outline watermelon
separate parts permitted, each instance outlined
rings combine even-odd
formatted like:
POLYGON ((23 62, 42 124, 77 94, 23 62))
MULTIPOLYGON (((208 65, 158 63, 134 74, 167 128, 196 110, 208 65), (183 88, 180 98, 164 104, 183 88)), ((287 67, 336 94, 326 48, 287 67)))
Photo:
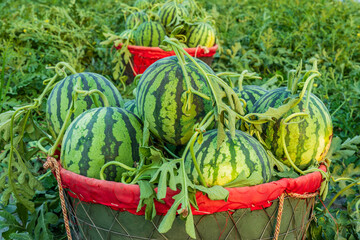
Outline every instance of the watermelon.
MULTIPOLYGON (((56 138, 65 120, 71 104, 73 91, 78 79, 81 83, 80 88, 84 90, 90 90, 97 89, 103 93, 106 96, 110 106, 117 107, 123 107, 123 100, 117 88, 108 80, 104 77, 98 74, 86 72, 83 73, 79 73, 68 76, 58 83, 56 85, 52 90, 48 98, 46 106, 46 117, 48 124, 49 131, 50 131, 54 138, 56 138)), ((71 117, 71 122, 80 114, 89 109, 97 107, 90 96, 83 97, 79 96, 75 103, 76 110, 71 117)), ((97 100, 103 107, 103 101, 98 94, 93 95, 97 100)))
POLYGON ((173 29, 179 25, 183 22, 182 18, 187 15, 188 15, 188 13, 186 9, 183 5, 179 4, 175 1, 171 1, 166 3, 160 8, 158 15, 159 15, 161 24, 163 25, 168 32, 169 33, 171 33, 173 29))
MULTIPOLYGON (((194 94, 192 107, 189 113, 184 114, 183 109, 185 102, 185 96, 184 92, 187 91, 186 83, 184 78, 184 74, 176 56, 170 56, 159 60, 148 67, 141 77, 136 92, 136 103, 139 115, 143 121, 149 122, 149 130, 158 138, 174 145, 183 145, 189 140, 193 133, 193 127, 195 123, 199 123, 212 108, 212 101, 204 99, 194 94)), ((197 67, 187 58, 185 58, 187 62, 185 66, 193 88, 211 97, 210 91, 205 78, 197 67)), ((209 66, 200 60, 196 59, 197 63, 208 73, 215 74, 209 66)))
POLYGON ((148 21, 148 17, 146 13, 141 11, 139 12, 135 12, 129 15, 126 21, 125 25, 126 29, 132 30, 130 29, 133 29, 137 24, 138 26, 147 21, 148 21))
POLYGON ((251 112, 252 108, 252 107, 259 98, 267 92, 266 90, 258 86, 254 85, 247 85, 242 87, 242 90, 238 90, 240 89, 236 87, 234 88, 233 89, 238 96, 240 98, 244 99, 246 102, 245 114, 251 112))
POLYGON ((136 106, 136 102, 133 98, 133 100, 128 100, 130 101, 125 102, 124 108, 129 111, 133 113, 138 116, 138 112, 136 106))
POLYGON ((137 28, 137 29, 134 34, 135 40, 135 44, 138 46, 154 47, 158 47, 163 40, 164 40, 165 36, 166 35, 165 30, 161 24, 157 22, 152 21, 148 21, 143 23, 137 28))
POLYGON ((141 10, 148 8, 151 4, 149 1, 145 0, 138 0, 134 3, 134 7, 138 8, 139 9, 143 9, 141 10))
MULTIPOLYGON (((100 170, 104 164, 110 161, 118 161, 128 166, 133 167, 134 162, 138 162, 140 158, 139 155, 139 144, 142 139, 142 123, 134 114, 122 108, 110 107, 102 107, 89 110, 79 115, 70 125, 65 134, 62 142, 61 155, 61 163, 64 168, 75 173, 92 178, 100 179, 100 170)), ((113 181, 121 181, 121 174, 126 170, 118 166, 112 165, 104 170, 106 180, 113 181)))
MULTIPOLYGON (((308 108, 309 116, 307 117, 297 117, 291 120, 294 124, 287 125, 285 137, 286 146, 291 158, 300 169, 306 169, 314 160, 318 161, 322 161, 326 155, 330 146, 333 134, 331 116, 322 101, 313 94, 311 94, 308 108), (300 122, 301 119, 305 119, 304 120, 300 122)), ((271 122, 263 125, 263 131, 262 136, 266 143, 271 149, 275 156, 289 166, 290 164, 285 155, 280 135, 280 118, 275 123, 271 122)), ((281 106, 284 101, 292 95, 290 91, 285 88, 277 88, 279 89, 272 90, 263 95, 253 106, 252 112, 257 113, 265 113, 270 107, 275 108, 281 106)), ((293 113, 303 112, 305 104, 306 94, 301 102, 295 107, 290 110, 283 118, 285 118, 293 113)))
MULTIPOLYGON (((197 140, 194 145, 194 153, 201 172, 208 187, 218 185, 228 187, 233 187, 248 186, 260 184, 270 181, 271 175, 271 163, 266 151, 258 141, 253 137, 237 129, 233 138, 228 130, 226 136, 222 144, 217 149, 217 141, 218 131, 214 129, 203 134, 203 141, 200 145, 197 140)), ((185 157, 185 168, 190 179, 196 184, 201 184, 198 173, 195 168, 193 162, 192 157, 189 150, 185 157)))
POLYGON ((200 46, 209 47, 207 48, 212 47, 215 43, 215 30, 210 24, 203 22, 199 22, 193 24, 189 26, 186 32, 187 42, 187 46, 191 48, 194 48, 200 46))

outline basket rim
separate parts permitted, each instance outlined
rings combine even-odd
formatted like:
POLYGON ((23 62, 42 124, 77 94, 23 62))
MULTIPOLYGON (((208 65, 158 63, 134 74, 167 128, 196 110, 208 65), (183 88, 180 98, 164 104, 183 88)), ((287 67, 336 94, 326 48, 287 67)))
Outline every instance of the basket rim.
MULTIPOLYGON (((173 55, 176 54, 172 51, 166 51, 162 49, 159 47, 149 47, 133 45, 127 45, 128 49, 132 54, 140 52, 153 53, 164 54, 173 55)), ((210 47, 205 47, 199 46, 195 48, 184 48, 184 50, 190 54, 194 54, 198 52, 198 57, 209 56, 213 56, 216 52, 219 46, 220 45, 215 44, 214 46, 210 47), (209 52, 205 52, 205 49, 209 50, 207 51, 209 52)), ((118 45, 114 45, 114 46, 117 50, 121 49, 121 48, 123 44, 119 43, 118 45)))
MULTIPOLYGON (((193 214, 198 215, 210 214, 218 212, 247 208, 254 210, 265 208, 272 205, 272 201, 276 199, 283 193, 293 193, 300 194, 313 193, 317 192, 320 187, 322 180, 322 176, 320 172, 314 172, 295 178, 284 178, 279 180, 248 187, 225 188, 229 191, 229 197, 227 201, 221 200, 211 200, 201 192, 196 192, 196 197, 198 209, 193 208, 193 214)), ((77 174, 62 168, 58 161, 60 168, 60 173, 63 187, 68 190, 69 195, 82 201, 96 203, 109 206, 116 210, 127 211, 134 214, 141 215, 145 214, 144 208, 137 212, 137 208, 140 198, 140 187, 136 184, 128 184, 91 178, 77 174)), ((165 215, 175 200, 172 197, 180 191, 174 191, 168 188, 167 195, 163 203, 155 201, 156 211, 161 215, 165 215)), ((326 166, 322 164, 319 169, 326 171, 326 166)))

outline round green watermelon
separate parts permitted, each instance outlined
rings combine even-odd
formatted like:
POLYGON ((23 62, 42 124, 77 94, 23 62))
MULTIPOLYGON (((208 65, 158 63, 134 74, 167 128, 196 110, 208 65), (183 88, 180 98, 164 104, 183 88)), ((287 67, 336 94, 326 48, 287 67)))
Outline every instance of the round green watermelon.
MULTIPOLYGON (((313 94, 311 94, 308 108, 309 116, 307 117, 297 117, 289 121, 294 123, 286 126, 285 140, 287 149, 291 158, 300 169, 306 169, 314 161, 322 161, 326 155, 330 146, 333 134, 333 130, 331 117, 326 107, 320 99, 313 94)), ((290 164, 285 154, 280 135, 280 123, 283 118, 285 118, 293 113, 303 112, 305 105, 306 94, 300 103, 281 118, 274 122, 267 123, 262 126, 263 130, 262 136, 266 143, 271 149, 275 156, 286 164, 290 166, 290 164)), ((282 105, 285 100, 292 96, 292 93, 286 88, 278 88, 268 92, 259 99, 254 105, 252 109, 252 113, 264 113, 270 108, 277 108, 282 105)))
POLYGON ((175 1, 170 1, 166 3, 160 8, 158 15, 159 15, 161 24, 164 26, 168 33, 171 33, 173 29, 179 25, 183 22, 183 17, 184 17, 189 14, 188 13, 186 9, 183 5, 178 3, 175 1))
POLYGON ((143 22, 137 29, 134 34, 135 42, 136 45, 139 46, 154 47, 158 47, 164 39, 166 34, 165 30, 161 24, 157 22, 151 21, 146 21, 148 22, 143 22))
MULTIPOLYGON (((233 138, 228 130, 226 133, 226 137, 221 146, 217 147, 218 132, 216 129, 205 132, 203 135, 203 140, 200 145, 197 140, 194 145, 194 153, 201 172, 208 187, 216 185, 227 187, 238 187, 255 185, 265 183, 270 181, 272 168, 271 163, 266 151, 258 141, 253 137, 237 129, 233 138)), ((185 161, 185 165, 188 176, 196 184, 201 184, 198 173, 194 166, 192 157, 190 151, 186 154, 185 161)))
MULTIPOLYGON (((75 173, 92 178, 100 179, 100 170, 105 163, 112 161, 118 161, 132 168, 135 162, 140 161, 139 152, 139 148, 142 137, 142 125, 141 120, 132 113, 122 108, 110 107, 102 107, 91 109, 79 115, 69 126, 64 136, 61 147, 61 163, 64 168, 75 173)), ((112 165, 104 170, 106 180, 113 181, 121 181, 121 174, 126 170, 118 166, 112 165)))
POLYGON ((132 30, 137 24, 138 26, 147 21, 148 21, 148 17, 146 13, 142 11, 138 12, 135 12, 129 15, 127 19, 125 24, 125 28, 128 30, 132 30))
MULTIPOLYGON (((143 121, 149 122, 149 130, 159 139, 177 146, 186 144, 193 134, 193 128, 195 123, 199 123, 213 107, 212 101, 204 99, 194 94, 193 97, 193 103, 190 112, 186 114, 182 111, 185 104, 185 96, 184 92, 188 91, 183 72, 176 56, 172 56, 161 59, 150 65, 142 75, 139 81, 136 92, 136 103, 139 115, 143 121)), ((186 59, 187 64, 185 66, 193 89, 197 90, 210 97, 211 91, 205 78, 196 65, 187 58, 186 59)), ((196 59, 197 63, 208 73, 215 74, 210 67, 200 60, 196 59)))
POLYGON ((130 100, 126 102, 125 101, 124 108, 127 110, 133 113, 137 116, 138 116, 138 112, 137 110, 136 103, 135 99, 131 100, 130 100))
MULTIPOLYGON (((65 120, 71 104, 73 90, 78 81, 80 81, 80 89, 85 90, 91 90, 96 89, 102 92, 106 96, 110 106, 117 107, 123 107, 123 100, 118 90, 111 82, 101 75, 95 73, 83 72, 84 73, 79 73, 68 76, 58 83, 56 85, 51 92, 48 98, 46 106, 46 117, 49 129, 54 138, 56 138, 65 120)), ((71 122, 80 114, 89 109, 97 107, 90 96, 83 97, 79 96, 75 103, 75 111, 71 117, 71 122)), ((98 94, 93 94, 94 98, 103 106, 103 101, 98 94)))
POLYGON ((211 48, 215 43, 215 30, 210 24, 203 22, 199 22, 193 24, 189 26, 186 32, 187 41, 187 45, 188 47, 193 48, 200 46, 211 48))
POLYGON ((142 9, 142 10, 147 8, 152 5, 151 4, 149 1, 145 0, 138 0, 134 3, 134 7, 139 8, 137 9, 142 9))
POLYGON ((252 111, 252 108, 256 101, 263 95, 268 91, 256 85, 248 85, 241 87, 244 89, 240 90, 237 87, 233 88, 238 97, 244 99, 246 102, 245 113, 248 113, 252 111))

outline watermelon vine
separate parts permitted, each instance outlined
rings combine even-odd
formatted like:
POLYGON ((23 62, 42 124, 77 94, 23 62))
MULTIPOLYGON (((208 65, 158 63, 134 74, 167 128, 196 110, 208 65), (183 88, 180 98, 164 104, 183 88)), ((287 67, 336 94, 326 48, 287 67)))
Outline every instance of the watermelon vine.
MULTIPOLYGON (((22 203, 25 207, 31 211, 34 211, 34 203, 30 201, 35 193, 35 189, 43 189, 43 187, 30 170, 27 163, 28 159, 24 157, 23 153, 21 154, 18 149, 27 149, 24 145, 23 139, 26 129, 29 125, 29 124, 36 128, 40 133, 40 135, 48 136, 48 134, 42 131, 35 123, 32 119, 32 112, 39 108, 45 96, 54 86, 59 77, 67 76, 65 70, 68 70, 73 73, 77 73, 68 63, 60 62, 53 68, 56 72, 53 77, 44 81, 47 85, 38 98, 34 99, 33 103, 19 108, 13 112, 9 112, 7 121, 1 126, 1 130, 5 130, 8 129, 9 133, 10 143, 6 146, 7 152, 6 150, 7 156, 2 160, 7 162, 7 171, 1 174, 0 189, 5 189, 1 200, 6 203, 9 199, 11 194, 20 203, 22 203), (18 127, 15 128, 15 121, 19 120, 23 116, 18 127), (28 181, 24 181, 27 177, 28 181)), ((31 152, 30 157, 34 155, 39 150, 35 148, 35 151, 31 152)))

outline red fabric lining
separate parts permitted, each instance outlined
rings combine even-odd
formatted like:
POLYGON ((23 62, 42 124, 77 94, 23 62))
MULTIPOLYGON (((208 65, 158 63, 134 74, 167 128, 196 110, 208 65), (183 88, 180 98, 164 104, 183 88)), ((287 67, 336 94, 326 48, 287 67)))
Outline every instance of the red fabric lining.
MULTIPOLYGON (((238 209, 243 208, 249 208, 253 210, 261 209, 271 206, 271 201, 277 199, 283 192, 301 194, 308 193, 312 193, 317 191, 321 185, 322 177, 319 172, 314 172, 294 179, 290 178, 286 178, 272 182, 249 187, 227 188, 230 194, 227 202, 222 200, 216 201, 210 200, 207 196, 200 192, 196 193, 196 197, 199 209, 193 209, 193 214, 197 215, 212 214, 212 213, 238 209)), ((69 194, 85 202, 91 202, 109 206, 115 210, 124 211, 139 215, 144 215, 144 208, 137 212, 136 211, 139 202, 140 190, 138 185, 131 185, 108 181, 94 179, 79 175, 66 170, 60 166, 60 171, 63 187, 70 190, 69 194)), ((168 189, 168 193, 163 203, 155 202, 157 214, 161 215, 165 215, 174 201, 172 197, 178 192, 168 189)), ((326 172, 326 168, 323 164, 320 169, 326 172)))
MULTIPOLYGON (((128 45, 128 51, 132 54, 133 58, 133 63, 134 77, 138 74, 142 74, 151 64, 162 58, 175 55, 174 51, 165 51, 158 47, 146 47, 140 46, 128 45)), ((214 45, 213 47, 209 48, 204 48, 200 47, 194 48, 185 48, 184 50, 194 57, 212 57, 216 52, 218 45, 214 45)), ((115 46, 116 49, 121 49, 122 44, 118 44, 120 45, 115 46)))

